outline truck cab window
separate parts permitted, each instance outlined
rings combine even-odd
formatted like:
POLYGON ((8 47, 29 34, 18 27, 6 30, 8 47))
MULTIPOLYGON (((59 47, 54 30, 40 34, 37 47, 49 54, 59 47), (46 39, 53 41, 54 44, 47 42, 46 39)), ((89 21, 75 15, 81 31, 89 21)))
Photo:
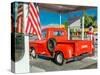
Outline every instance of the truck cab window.
POLYGON ((62 31, 56 31, 52 34, 55 36, 63 36, 64 34, 64 32, 62 31))
POLYGON ((46 38, 46 34, 47 32, 46 31, 42 31, 42 37, 45 38, 46 38))

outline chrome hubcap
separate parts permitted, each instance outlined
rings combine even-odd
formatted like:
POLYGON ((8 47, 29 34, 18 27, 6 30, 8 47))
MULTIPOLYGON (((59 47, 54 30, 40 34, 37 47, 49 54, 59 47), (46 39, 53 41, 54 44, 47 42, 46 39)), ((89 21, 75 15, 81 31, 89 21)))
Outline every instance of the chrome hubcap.
POLYGON ((60 64, 62 61, 62 56, 59 54, 57 57, 57 60, 60 64))

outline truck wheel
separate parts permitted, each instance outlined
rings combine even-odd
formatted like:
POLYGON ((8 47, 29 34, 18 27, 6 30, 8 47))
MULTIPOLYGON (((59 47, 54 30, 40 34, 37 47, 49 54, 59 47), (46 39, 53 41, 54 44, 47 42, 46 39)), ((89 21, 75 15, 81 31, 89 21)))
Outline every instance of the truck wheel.
POLYGON ((34 50, 34 48, 30 48, 31 50, 31 51, 30 55, 34 58, 36 58, 35 48, 34 50))
POLYGON ((63 55, 60 51, 59 53, 56 53, 54 59, 55 63, 59 65, 63 65, 64 59, 63 55))
POLYGON ((56 44, 56 40, 54 39, 49 39, 47 43, 47 47, 50 52, 54 52, 53 51, 55 48, 56 44))

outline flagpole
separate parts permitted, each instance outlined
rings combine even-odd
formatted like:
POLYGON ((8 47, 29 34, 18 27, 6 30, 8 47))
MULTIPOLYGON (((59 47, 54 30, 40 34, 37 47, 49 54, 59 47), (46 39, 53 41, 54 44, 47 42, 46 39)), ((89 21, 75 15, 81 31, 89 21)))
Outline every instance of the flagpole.
POLYGON ((60 28, 61 26, 61 12, 60 14, 60 28))

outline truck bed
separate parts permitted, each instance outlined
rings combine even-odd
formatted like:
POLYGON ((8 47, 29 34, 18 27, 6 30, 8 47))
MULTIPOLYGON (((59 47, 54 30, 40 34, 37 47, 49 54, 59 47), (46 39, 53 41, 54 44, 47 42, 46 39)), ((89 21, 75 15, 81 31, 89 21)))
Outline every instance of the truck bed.
POLYGON ((70 45, 73 49, 73 55, 76 56, 80 55, 84 53, 92 53, 90 52, 94 49, 92 49, 93 45, 92 47, 92 41, 88 40, 68 40, 64 42, 59 42, 56 44, 65 44, 70 45))

